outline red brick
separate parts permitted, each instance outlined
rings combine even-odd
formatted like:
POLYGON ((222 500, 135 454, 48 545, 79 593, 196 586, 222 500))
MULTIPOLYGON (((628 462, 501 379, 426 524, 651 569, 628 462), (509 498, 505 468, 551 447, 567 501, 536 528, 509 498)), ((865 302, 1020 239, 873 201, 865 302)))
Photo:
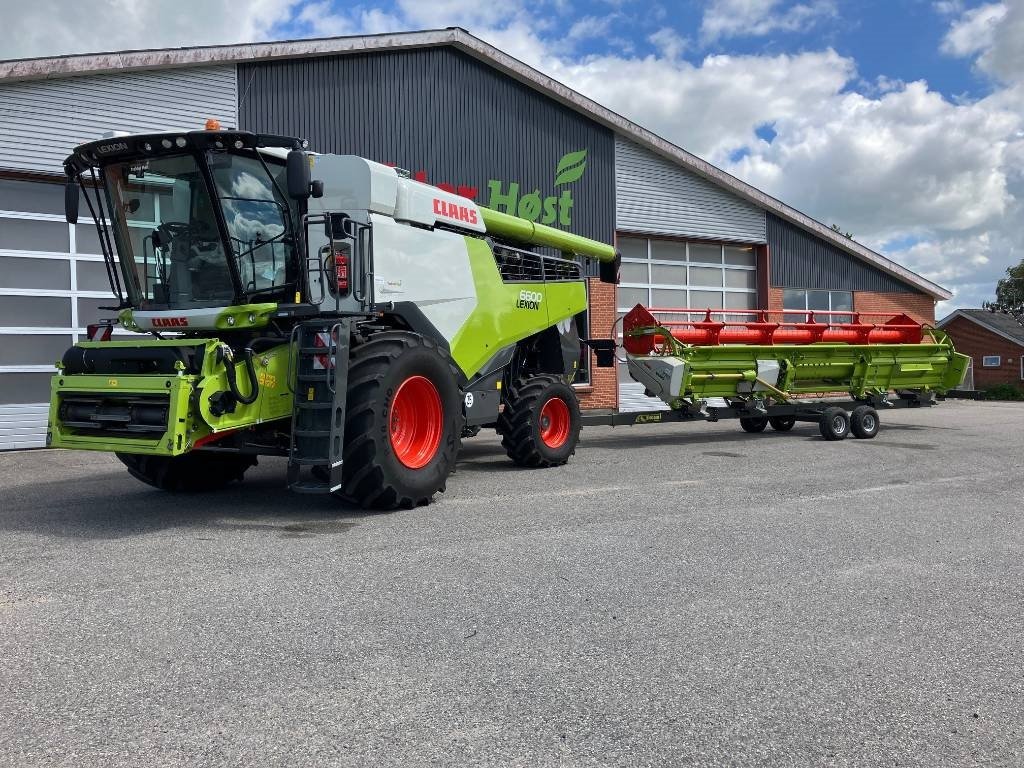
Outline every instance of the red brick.
MULTIPOLYGON (((590 371, 591 385, 584 387, 576 387, 582 409, 618 408, 618 381, 615 368, 597 368, 595 355, 590 352, 590 371)), ((602 338, 607 336, 616 318, 616 298, 615 285, 601 282, 598 278, 589 278, 590 305, 589 310, 589 335, 594 338, 602 338)))

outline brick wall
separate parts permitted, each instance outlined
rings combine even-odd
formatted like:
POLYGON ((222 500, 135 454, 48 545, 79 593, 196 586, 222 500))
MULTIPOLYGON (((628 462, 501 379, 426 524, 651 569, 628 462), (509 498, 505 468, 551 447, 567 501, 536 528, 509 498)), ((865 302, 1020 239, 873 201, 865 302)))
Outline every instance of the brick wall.
MULTIPOLYGON (((854 311, 900 314, 904 313, 921 323, 934 325, 934 299, 926 294, 910 293, 881 293, 858 291, 854 293, 854 311)), ((769 296, 768 310, 778 311, 783 309, 783 288, 771 287, 768 292, 769 296)))
POLYGON ((974 383, 975 389, 985 389, 998 384, 1008 383, 1020 386, 1024 383, 1021 379, 1021 358, 1024 353, 1024 347, 986 329, 974 322, 963 317, 957 317, 943 328, 951 338, 957 351, 973 358, 974 383), (983 356, 996 356, 1000 356, 1000 366, 987 368, 983 366, 983 356))
POLYGON ((900 313, 905 313, 916 321, 928 325, 934 325, 935 319, 934 313, 935 303, 933 298, 927 294, 913 293, 890 293, 854 292, 854 309, 861 312, 900 313))
MULTIPOLYGON (((618 383, 615 368, 598 368, 594 354, 590 352, 590 385, 575 387, 582 409, 617 408, 618 400, 618 383)), ((601 282, 598 278, 589 278, 590 307, 589 312, 589 336, 593 338, 606 338, 616 317, 616 298, 615 285, 601 282)))

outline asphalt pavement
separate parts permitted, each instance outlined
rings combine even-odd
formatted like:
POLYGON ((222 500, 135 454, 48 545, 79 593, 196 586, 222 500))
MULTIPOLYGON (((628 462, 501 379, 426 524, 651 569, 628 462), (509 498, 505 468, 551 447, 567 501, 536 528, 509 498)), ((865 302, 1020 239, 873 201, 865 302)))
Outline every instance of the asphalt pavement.
POLYGON ((532 471, 513 468, 493 434, 467 440, 455 477, 433 505, 410 511, 373 515, 284 490, 284 462, 266 459, 237 488, 204 496, 168 495, 137 483, 111 455, 41 450, 0 454, 0 766, 250 765, 453 766, 937 766, 1024 765, 1024 404, 949 402, 935 408, 884 413, 877 439, 824 442, 813 425, 800 423, 792 433, 744 434, 735 422, 586 429, 578 453, 567 467, 532 471))

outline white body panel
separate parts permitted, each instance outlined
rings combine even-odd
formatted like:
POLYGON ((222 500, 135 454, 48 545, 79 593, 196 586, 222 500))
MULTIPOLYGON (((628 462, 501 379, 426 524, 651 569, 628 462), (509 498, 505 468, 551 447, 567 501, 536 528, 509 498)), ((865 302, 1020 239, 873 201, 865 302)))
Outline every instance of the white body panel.
POLYGON ((400 176, 394 168, 351 155, 312 155, 312 177, 324 183, 324 197, 310 201, 310 208, 329 211, 366 211, 390 216, 397 220, 432 226, 439 224, 450 224, 460 228, 481 233, 486 231, 480 211, 471 200, 420 182, 400 176))
POLYGON ((476 290, 464 236, 442 231, 429 231, 397 223, 386 216, 371 216, 373 227, 374 263, 374 290, 376 303, 413 301, 445 338, 451 341, 477 306, 476 290))

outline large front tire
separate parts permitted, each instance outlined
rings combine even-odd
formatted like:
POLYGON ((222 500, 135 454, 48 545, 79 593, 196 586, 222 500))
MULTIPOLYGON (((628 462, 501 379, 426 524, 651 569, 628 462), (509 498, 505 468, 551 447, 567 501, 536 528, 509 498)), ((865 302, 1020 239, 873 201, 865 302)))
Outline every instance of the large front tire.
POLYGON ((578 442, 581 423, 579 404, 574 391, 561 378, 550 375, 537 375, 520 381, 511 387, 497 425, 497 430, 502 436, 502 444, 508 455, 517 465, 534 468, 555 466, 565 464, 574 452, 578 442))
POLYGON ((155 488, 173 492, 198 492, 218 490, 233 483, 241 481, 246 470, 258 462, 254 455, 198 451, 173 457, 120 453, 114 453, 133 477, 155 488))
POLYGON ((460 394, 456 379, 457 371, 448 354, 429 339, 410 332, 390 331, 375 336, 353 351, 349 371, 343 456, 342 496, 364 507, 376 509, 410 508, 428 503, 436 492, 443 491, 458 454, 463 424, 460 394))

